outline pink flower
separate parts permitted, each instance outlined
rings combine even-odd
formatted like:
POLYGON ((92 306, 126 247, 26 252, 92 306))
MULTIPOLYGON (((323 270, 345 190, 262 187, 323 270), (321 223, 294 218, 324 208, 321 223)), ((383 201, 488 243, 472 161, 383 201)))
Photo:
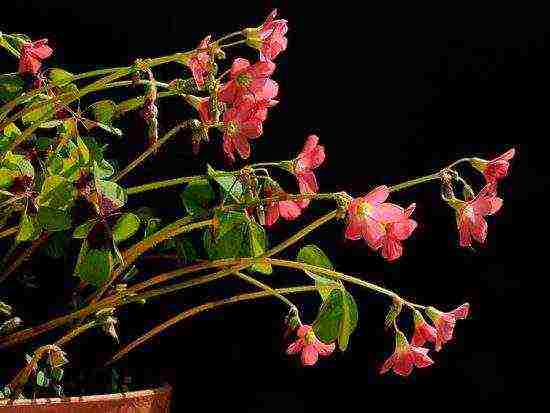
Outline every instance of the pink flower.
POLYGON ((477 169, 484 174, 485 178, 488 183, 496 182, 502 179, 507 176, 509 168, 509 162, 514 158, 515 154, 515 149, 511 149, 494 159, 489 161, 477 158, 471 159, 471 164, 477 169))
MULTIPOLYGON (((273 202, 266 205, 266 214, 265 225, 269 227, 278 221, 279 217, 281 217, 287 220, 292 220, 297 218, 301 213, 301 209, 297 202, 289 200, 273 202)), ((281 189, 277 190, 277 189, 268 188, 264 190, 266 197, 273 197, 283 195, 285 194, 281 189)))
MULTIPOLYGON (((202 88, 204 84, 204 77, 210 70, 210 57, 207 51, 202 50, 197 52, 188 62, 187 64, 191 71, 197 87, 202 88)), ((198 49, 205 49, 209 48, 211 36, 208 36, 199 43, 198 49)))
POLYGON ((433 320, 437 334, 435 345, 435 350, 440 351, 443 345, 452 339, 456 320, 467 318, 469 311, 469 304, 465 303, 451 312, 444 313, 432 307, 426 308, 426 314, 433 320))
POLYGON ((47 44, 49 39, 42 39, 30 43, 26 43, 21 46, 19 65, 19 73, 28 73, 37 74, 42 64, 42 60, 49 58, 54 51, 47 44))
POLYGON ((345 234, 346 238, 352 240, 364 239, 372 249, 377 250, 386 242, 389 245, 386 247, 388 254, 390 249, 394 247, 398 240, 397 235, 406 235, 406 232, 412 232, 409 227, 413 225, 408 223, 402 208, 396 205, 385 202, 389 195, 389 189, 385 186, 379 186, 365 196, 354 199, 350 204, 348 208, 348 223, 345 234), (401 233, 399 225, 392 229, 392 235, 387 239, 386 224, 391 222, 402 223, 407 230, 401 233))
POLYGON ((304 366, 312 366, 317 363, 319 355, 324 356, 329 356, 335 349, 335 344, 324 344, 316 337, 311 326, 307 325, 301 325, 298 329, 297 333, 298 339, 289 346, 285 352, 289 355, 297 354, 301 352, 301 361, 304 366))
POLYGON ((397 374, 406 377, 410 375, 414 367, 421 368, 427 367, 433 364, 433 360, 428 355, 429 349, 412 345, 410 345, 402 332, 398 331, 396 332, 395 349, 393 355, 389 357, 383 365, 380 371, 380 374, 384 374, 390 370, 392 370, 397 374))
POLYGON ((245 30, 247 44, 259 50, 261 60, 268 60, 270 61, 276 58, 278 54, 287 49, 287 40, 285 35, 288 30, 287 20, 281 19, 275 19, 278 10, 273 10, 265 21, 260 27, 248 29, 245 30))
POLYGON ((414 324, 415 328, 413 336, 411 341, 412 345, 417 346, 423 346, 427 342, 431 342, 435 344, 437 340, 437 332, 435 328, 427 323, 424 319, 421 314, 418 310, 414 310, 414 324))
POLYGON ((385 234, 382 239, 381 248, 381 255, 389 261, 393 261, 401 257, 403 252, 402 241, 410 237, 417 226, 417 222, 409 218, 415 210, 415 204, 413 203, 396 219, 392 219, 385 224, 385 234))
POLYGON ((198 97, 190 95, 186 95, 185 98, 188 103, 196 109, 199 114, 201 121, 204 125, 209 125, 213 123, 213 119, 211 114, 210 105, 210 97, 198 97))
POLYGON ((248 158, 250 154, 250 145, 248 140, 257 138, 262 135, 262 120, 257 118, 254 105, 254 100, 245 96, 239 100, 238 105, 234 106, 225 112, 222 119, 224 126, 223 147, 226 155, 230 161, 235 161, 235 151, 244 159, 248 158))
POLYGON ((269 78, 275 68, 275 64, 269 61, 261 61, 251 65, 248 60, 241 58, 234 59, 230 73, 230 81, 223 86, 219 93, 220 100, 227 103, 231 103, 238 99, 242 94, 252 94, 257 100, 271 100, 278 94, 278 86, 276 82, 269 78))
POLYGON ((453 205, 457 214, 457 222, 459 234, 459 243, 461 247, 470 247, 472 244, 472 238, 481 244, 485 242, 487 236, 488 226, 484 217, 494 214, 499 211, 503 204, 503 200, 496 196, 496 183, 491 183, 486 185, 474 199, 466 202, 462 201, 458 201, 453 205))
MULTIPOLYGON (((310 135, 307 139, 303 149, 295 160, 294 167, 294 175, 296 176, 301 194, 313 194, 318 192, 318 184, 313 170, 319 167, 325 160, 324 146, 318 144, 319 138, 315 135, 310 135)), ((305 208, 309 205, 310 199, 304 199, 297 202, 301 208, 305 208)))

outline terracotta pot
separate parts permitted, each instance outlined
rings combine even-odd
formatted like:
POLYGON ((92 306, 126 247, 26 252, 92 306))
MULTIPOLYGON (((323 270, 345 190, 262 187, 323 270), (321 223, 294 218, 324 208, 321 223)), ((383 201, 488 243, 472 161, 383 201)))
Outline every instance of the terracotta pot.
POLYGON ((26 399, 20 399, 12 401, 6 400, 0 400, 0 413, 6 412, 23 413, 90 413, 98 412, 105 413, 168 413, 170 409, 171 388, 168 386, 159 389, 124 393, 105 395, 62 398, 50 398, 30 400, 26 399))

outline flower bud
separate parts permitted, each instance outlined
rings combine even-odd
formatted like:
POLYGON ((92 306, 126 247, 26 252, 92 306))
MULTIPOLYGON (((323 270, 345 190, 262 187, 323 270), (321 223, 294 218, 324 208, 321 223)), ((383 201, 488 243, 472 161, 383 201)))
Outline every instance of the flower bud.
POLYGON ((193 78, 186 79, 176 79, 172 80, 169 84, 169 90, 176 93, 181 94, 185 94, 194 93, 198 92, 198 89, 193 78))

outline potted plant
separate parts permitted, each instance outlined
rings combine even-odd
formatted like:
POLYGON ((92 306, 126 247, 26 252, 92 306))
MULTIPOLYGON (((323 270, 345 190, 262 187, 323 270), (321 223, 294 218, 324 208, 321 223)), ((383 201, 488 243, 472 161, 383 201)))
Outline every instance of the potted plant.
POLYGON ((499 181, 506 177, 515 150, 511 149, 490 161, 468 156, 425 176, 390 185, 373 185, 369 193, 353 196, 345 192, 321 192, 315 173, 325 160, 325 151, 316 135, 307 136, 302 151, 284 160, 248 163, 255 140, 263 135, 262 125, 277 102, 278 84, 273 79, 278 56, 287 48, 287 23, 273 12, 258 27, 246 28, 218 38, 206 36, 196 48, 156 58, 138 59, 129 66, 72 73, 60 68, 46 67, 44 63, 54 52, 46 39, 34 41, 24 35, 0 33, 0 46, 18 60, 18 72, 0 75, 0 238, 3 255, 0 283, 7 283, 20 276, 19 269, 39 251, 62 252, 67 244, 79 244, 79 253, 68 261, 67 276, 78 278, 71 305, 65 314, 40 325, 24 325, 18 314, 19 303, 1 294, 0 349, 32 342, 32 351, 20 359, 20 372, 4 381, 0 405, 15 409, 30 406, 37 411, 95 407, 106 411, 126 405, 126 411, 168 411, 169 389, 84 398, 66 398, 62 379, 72 357, 63 349, 70 342, 83 338, 89 330, 100 329, 118 342, 117 315, 137 303, 151 305, 158 297, 226 278, 240 279, 258 290, 205 302, 161 323, 143 335, 117 349, 109 363, 113 363, 168 328, 197 314, 241 302, 274 297, 286 306, 288 333, 294 335, 285 351, 290 355, 299 354, 303 366, 312 366, 338 349, 345 352, 360 317, 357 302, 346 288, 349 283, 389 298, 385 327, 395 338, 395 347, 379 370, 408 377, 414 368, 426 368, 434 363, 428 347, 439 351, 451 340, 456 322, 468 317, 469 305, 465 303, 453 309, 438 308, 416 302, 358 276, 337 271, 325 252, 312 243, 303 244, 296 255, 289 257, 286 250, 329 221, 340 221, 345 239, 364 243, 389 263, 401 258, 416 228, 415 203, 404 207, 388 201, 392 194, 423 184, 438 184, 441 201, 455 220, 460 248, 487 240, 487 217, 497 213, 503 202, 497 195, 499 181), (124 186, 124 179, 180 134, 190 136, 193 152, 198 155, 201 146, 218 138, 230 167, 209 166, 193 175, 158 181, 149 176, 141 186, 124 186), (147 137, 147 150, 121 169, 117 169, 106 146, 111 138, 123 135, 119 120, 131 112, 139 112, 147 137), (185 213, 171 222, 153 213, 154 204, 128 209, 126 200, 138 193, 180 187, 185 213), (292 220, 307 213, 308 205, 321 200, 332 209, 276 245, 268 245, 268 230, 278 221, 292 220), (177 100, 191 106, 196 115, 172 125, 160 134, 158 113, 162 103, 177 100), (172 260, 173 269, 143 278, 139 270, 143 260, 153 253, 172 260), (278 268, 294 269, 306 282, 273 289, 268 280, 278 268), (294 296, 301 294, 321 301, 316 319, 303 321, 294 296), (180 65, 187 78, 157 79, 156 68, 170 64, 180 65), (458 167, 469 167, 479 171, 483 182, 476 192, 458 167), (230 60, 229 53, 238 45, 247 45, 254 55, 253 61, 237 55, 230 60), (295 177, 295 187, 284 187, 274 170, 295 177), (43 334, 56 331, 60 336, 53 342, 43 342, 43 334), (412 320, 413 336, 405 335, 406 315, 412 320), (98 98, 103 92, 118 90, 117 98, 98 98), (53 392, 58 399, 39 399, 53 392), (233 166, 237 160, 244 162, 242 167, 233 166))

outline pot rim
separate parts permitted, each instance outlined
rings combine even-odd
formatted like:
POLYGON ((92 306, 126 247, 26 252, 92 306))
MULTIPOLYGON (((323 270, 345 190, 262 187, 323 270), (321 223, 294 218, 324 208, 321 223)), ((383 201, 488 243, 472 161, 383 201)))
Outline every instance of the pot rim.
POLYGON ((12 400, 8 399, 0 399, 0 412, 5 407, 30 406, 78 404, 80 405, 90 403, 114 401, 126 400, 130 400, 134 401, 141 398, 149 399, 153 396, 162 396, 170 398, 172 389, 170 385, 167 384, 161 387, 153 389, 120 393, 86 396, 79 396, 60 398, 21 399, 12 400))

